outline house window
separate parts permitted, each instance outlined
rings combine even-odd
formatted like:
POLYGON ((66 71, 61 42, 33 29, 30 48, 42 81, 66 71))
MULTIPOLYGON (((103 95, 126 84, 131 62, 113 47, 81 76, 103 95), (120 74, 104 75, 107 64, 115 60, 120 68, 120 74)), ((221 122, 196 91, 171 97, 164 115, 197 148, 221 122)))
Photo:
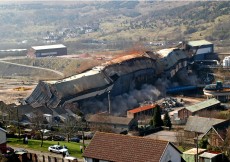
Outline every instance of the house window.
POLYGON ((99 159, 93 159, 93 162, 99 162, 99 159))

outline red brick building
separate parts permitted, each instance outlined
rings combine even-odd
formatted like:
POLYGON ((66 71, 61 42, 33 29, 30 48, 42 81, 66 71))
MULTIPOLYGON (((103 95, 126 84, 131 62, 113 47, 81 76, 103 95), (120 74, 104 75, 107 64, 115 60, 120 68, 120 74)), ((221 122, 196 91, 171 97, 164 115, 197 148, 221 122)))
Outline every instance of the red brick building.
POLYGON ((154 107, 155 108, 160 105, 154 104, 150 104, 152 105, 147 105, 140 107, 127 111, 127 117, 129 118, 133 118, 138 120, 139 119, 143 116, 153 116, 154 111, 154 107))

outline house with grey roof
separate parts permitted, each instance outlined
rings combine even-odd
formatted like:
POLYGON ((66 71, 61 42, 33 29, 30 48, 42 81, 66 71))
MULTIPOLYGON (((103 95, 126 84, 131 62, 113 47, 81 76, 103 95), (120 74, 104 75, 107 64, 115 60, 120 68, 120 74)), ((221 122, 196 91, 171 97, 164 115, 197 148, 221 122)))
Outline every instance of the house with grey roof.
POLYGON ((184 129, 184 133, 185 137, 192 138, 196 136, 196 135, 200 135, 202 136, 212 127, 220 128, 223 127, 224 124, 228 124, 229 122, 229 120, 218 119, 214 118, 210 118, 195 116, 190 116, 187 121, 186 125, 184 129))
POLYGON ((211 110, 218 110, 218 109, 220 106, 220 101, 214 98, 207 100, 197 103, 193 105, 189 106, 183 108, 178 111, 178 118, 185 123, 189 117, 190 116, 199 116, 199 114, 211 112, 211 110))
POLYGON ((122 133, 127 132, 132 129, 136 127, 137 126, 137 122, 135 119, 131 118, 114 116, 103 114, 96 114, 92 115, 88 115, 90 116, 86 117, 86 120, 91 130, 105 131, 117 133, 122 133))
POLYGON ((202 139, 207 141, 210 146, 217 147, 222 147, 227 145, 230 146, 230 139, 229 141, 230 135, 230 120, 226 120, 228 121, 212 126, 202 137, 202 139))
POLYGON ((84 161, 87 162, 126 162, 180 162, 184 161, 181 156, 182 152, 177 149, 171 142, 160 140, 152 139, 141 137, 125 135, 109 133, 100 132, 96 132, 94 136, 89 145, 88 145, 83 153, 84 161))

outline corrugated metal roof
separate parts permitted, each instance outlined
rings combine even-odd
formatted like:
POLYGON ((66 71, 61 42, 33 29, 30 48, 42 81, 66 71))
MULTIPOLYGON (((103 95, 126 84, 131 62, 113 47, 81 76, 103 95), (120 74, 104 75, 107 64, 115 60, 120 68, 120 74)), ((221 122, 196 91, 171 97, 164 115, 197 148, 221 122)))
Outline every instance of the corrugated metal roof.
POLYGON ((219 119, 213 118, 208 118, 196 116, 189 116, 188 120, 184 129, 184 130, 194 132, 202 133, 206 133, 211 127, 215 125, 226 121, 226 120, 219 119))
POLYGON ((136 113, 144 111, 151 109, 156 108, 156 104, 150 104, 152 105, 147 105, 133 109, 128 111, 128 112, 132 113, 136 113))
POLYGON ((186 109, 190 111, 191 112, 195 112, 206 108, 220 103, 220 101, 214 98, 208 100, 206 100, 196 104, 186 107, 186 109))
POLYGON ((210 45, 214 44, 210 42, 205 40, 199 40, 197 41, 190 41, 189 40, 188 45, 196 47, 197 46, 206 45, 210 45))
POLYGON ((167 51, 169 52, 168 55, 165 55, 167 56, 161 59, 162 60, 164 61, 164 69, 167 70, 171 68, 173 66, 178 63, 179 60, 185 59, 187 58, 187 54, 183 51, 178 49, 173 49, 172 51, 170 50, 167 51))
POLYGON ((61 48, 65 48, 67 47, 62 44, 57 44, 55 45, 51 45, 37 46, 32 46, 31 48, 35 49, 33 50, 38 50, 51 49, 61 48))
POLYGON ((136 58, 141 58, 148 57, 149 59, 149 56, 142 52, 143 53, 136 53, 128 55, 122 56, 119 57, 111 60, 103 64, 103 65, 108 66, 109 65, 116 64, 126 61, 136 58))
POLYGON ((198 156, 201 157, 202 157, 211 159, 217 156, 218 155, 220 154, 208 153, 210 152, 205 152, 200 155, 198 156))

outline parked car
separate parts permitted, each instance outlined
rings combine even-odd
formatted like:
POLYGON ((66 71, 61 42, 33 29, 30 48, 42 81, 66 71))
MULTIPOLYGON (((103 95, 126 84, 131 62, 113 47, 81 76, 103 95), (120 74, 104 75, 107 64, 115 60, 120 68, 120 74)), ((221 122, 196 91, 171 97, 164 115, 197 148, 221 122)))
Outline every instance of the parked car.
POLYGON ((10 147, 5 148, 7 149, 7 153, 14 153, 14 149, 10 147))
POLYGON ((21 154, 28 153, 28 151, 23 148, 18 148, 14 150, 14 153, 17 154, 21 154))
POLYGON ((55 141, 65 141, 65 137, 59 135, 55 135, 51 138, 55 141))
POLYGON ((71 139, 70 137, 70 141, 79 143, 80 141, 81 140, 77 137, 72 137, 71 139))
POLYGON ((57 145, 53 145, 48 147, 48 151, 56 153, 64 153, 68 152, 68 149, 63 147, 64 146, 57 145))

